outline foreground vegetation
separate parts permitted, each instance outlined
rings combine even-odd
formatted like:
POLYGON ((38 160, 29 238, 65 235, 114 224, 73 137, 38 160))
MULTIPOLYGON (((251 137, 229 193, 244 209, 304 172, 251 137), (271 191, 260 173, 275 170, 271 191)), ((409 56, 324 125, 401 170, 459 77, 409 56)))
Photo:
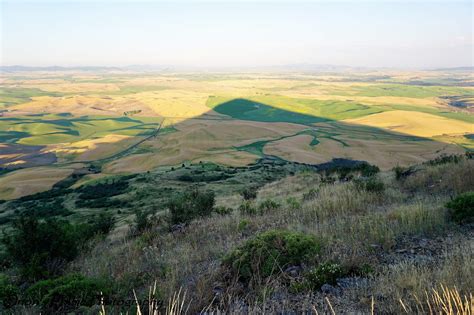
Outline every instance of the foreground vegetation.
POLYGON ((468 155, 441 158, 422 164, 382 172, 376 167, 362 163, 334 164, 321 168, 277 162, 241 169, 228 169, 207 164, 199 164, 86 185, 81 188, 63 188, 32 197, 5 203, 3 207, 18 207, 10 215, 2 242, 4 251, 0 289, 3 312, 19 313, 60 312, 99 313, 102 295, 105 313, 136 311, 138 305, 145 313, 149 306, 165 313, 170 299, 191 313, 222 310, 233 313, 315 312, 371 312, 382 313, 445 312, 442 302, 452 301, 451 307, 472 307, 473 274, 474 160, 468 155), (61 199, 57 207, 70 207, 71 214, 38 211, 35 219, 28 216, 34 208, 61 199), (158 187, 139 197, 135 193, 146 191, 159 183, 158 187), (93 207, 86 211, 76 212, 76 207, 93 207))

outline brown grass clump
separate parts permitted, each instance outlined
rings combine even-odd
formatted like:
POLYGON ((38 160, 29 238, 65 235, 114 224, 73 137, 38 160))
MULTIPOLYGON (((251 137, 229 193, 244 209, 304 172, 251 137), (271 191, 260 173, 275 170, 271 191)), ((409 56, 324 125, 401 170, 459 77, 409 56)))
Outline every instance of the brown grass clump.
POLYGON ((463 158, 457 163, 450 163, 432 166, 422 166, 422 170, 416 172, 415 175, 407 177, 402 183, 402 188, 412 191, 420 191, 435 194, 446 194, 453 195, 473 190, 474 184, 474 160, 463 158))

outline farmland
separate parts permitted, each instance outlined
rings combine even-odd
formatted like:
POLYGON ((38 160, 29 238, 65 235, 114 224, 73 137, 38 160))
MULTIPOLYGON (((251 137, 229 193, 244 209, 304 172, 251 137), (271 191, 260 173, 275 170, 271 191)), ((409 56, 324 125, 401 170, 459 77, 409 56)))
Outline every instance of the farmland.
POLYGON ((246 166, 268 156, 294 162, 318 164, 337 158, 364 160, 385 169, 427 160, 442 154, 457 154, 474 148, 474 118, 468 105, 474 93, 472 73, 421 72, 345 73, 242 73, 238 74, 162 73, 131 73, 126 71, 90 72, 52 72, 3 73, 0 91, 0 166, 4 174, 0 179, 7 187, 23 174, 43 174, 46 166, 51 175, 42 189, 41 179, 35 188, 2 189, 0 199, 9 199, 48 189, 52 181, 59 181, 70 167, 77 171, 79 163, 100 165, 100 177, 147 172, 159 167, 179 165, 183 163, 211 162, 228 166, 246 166))

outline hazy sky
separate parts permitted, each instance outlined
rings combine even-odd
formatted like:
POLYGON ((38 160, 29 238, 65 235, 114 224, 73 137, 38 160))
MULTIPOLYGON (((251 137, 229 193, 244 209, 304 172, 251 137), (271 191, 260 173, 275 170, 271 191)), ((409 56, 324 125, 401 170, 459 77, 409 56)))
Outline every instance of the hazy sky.
POLYGON ((59 65, 66 66, 89 65, 125 65, 136 64, 202 66, 242 66, 300 64, 333 64, 358 66, 411 67, 447 67, 473 65, 473 8, 470 1, 393 1, 352 1, 348 2, 320 1, 242 1, 238 2, 222 1, 203 2, 182 0, 173 2, 107 1, 71 1, 33 2, 1 0, 1 65, 59 65))

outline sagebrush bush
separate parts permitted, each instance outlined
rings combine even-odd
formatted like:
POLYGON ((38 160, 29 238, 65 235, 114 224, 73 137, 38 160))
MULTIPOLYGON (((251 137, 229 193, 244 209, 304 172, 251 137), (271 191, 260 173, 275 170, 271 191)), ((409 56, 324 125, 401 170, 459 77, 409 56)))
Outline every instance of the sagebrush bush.
POLYGON ((187 223, 199 217, 206 217, 211 215, 214 209, 215 201, 215 194, 211 191, 200 191, 196 189, 176 196, 168 202, 168 207, 171 217, 171 224, 187 223))
POLYGON ((316 260, 321 250, 321 241, 312 235, 284 230, 272 230, 260 234, 254 238, 249 240, 226 256, 223 260, 223 266, 229 270, 234 276, 247 283, 254 277, 261 278, 265 278, 274 274, 278 274, 288 266, 293 265, 299 265, 303 263, 309 263, 316 260))
POLYGON ((335 263, 323 263, 315 267, 310 270, 305 274, 305 278, 309 288, 313 290, 318 290, 322 285, 326 284, 335 285, 337 279, 345 275, 343 268, 339 264, 335 263))
POLYGON ((457 197, 446 204, 446 207, 450 210, 449 213, 453 221, 461 224, 466 223, 470 223, 474 222, 474 192, 468 192, 457 196, 457 197))
POLYGON ((109 233, 114 227, 116 222, 115 218, 112 214, 104 212, 102 212, 98 215, 94 216, 91 223, 91 228, 94 234, 95 233, 103 234, 105 235, 109 233))
POLYGON ((360 190, 364 190, 368 192, 379 193, 383 192, 385 190, 385 186, 383 182, 378 179, 374 177, 371 177, 367 179, 358 179, 354 181, 356 185, 356 187, 360 190))
POLYGON ((152 226, 152 220, 149 215, 149 213, 140 209, 135 209, 134 214, 135 214, 135 218, 133 224, 133 231, 136 235, 137 234, 141 233, 152 226))
POLYGON ((266 200, 260 203, 258 207, 258 212, 260 215, 264 214, 269 213, 279 208, 280 208, 280 204, 270 199, 266 199, 266 200))
POLYGON ((239 210, 240 214, 245 215, 251 215, 249 216, 255 215, 259 212, 258 211, 257 209, 250 200, 246 200, 239 206, 239 210))
POLYGON ((37 303, 43 307, 49 309, 68 311, 76 309, 81 306, 92 306, 100 303, 101 294, 105 297, 111 293, 110 286, 106 281, 99 279, 89 278, 76 274, 72 274, 54 279, 43 280, 36 283, 27 289, 25 295, 32 303, 37 303))
POLYGON ((232 213, 234 209, 229 207, 222 206, 218 206, 214 208, 214 212, 215 212, 220 215, 228 215, 232 213))
POLYGON ((397 166, 393 168, 393 172, 394 170, 396 180, 400 180, 409 176, 414 173, 414 170, 410 167, 405 167, 397 166))
POLYGON ((243 189, 241 193, 241 194, 245 201, 246 200, 251 200, 256 198, 257 196, 257 189, 253 187, 248 187, 244 189, 243 189))
POLYGON ((290 210, 297 210, 301 209, 301 203, 294 197, 290 197, 286 199, 286 202, 290 210))

